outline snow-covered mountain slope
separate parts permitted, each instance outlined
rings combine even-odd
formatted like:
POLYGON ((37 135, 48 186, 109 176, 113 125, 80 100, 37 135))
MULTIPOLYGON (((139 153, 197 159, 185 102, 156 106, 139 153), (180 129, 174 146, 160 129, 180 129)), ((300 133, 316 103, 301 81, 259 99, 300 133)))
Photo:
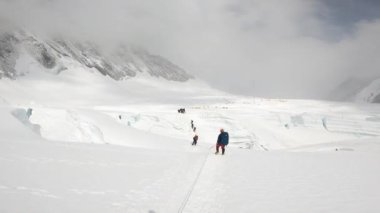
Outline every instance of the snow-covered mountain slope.
POLYGON ((349 78, 342 83, 333 91, 331 93, 329 97, 330 100, 341 101, 361 102, 372 103, 380 103, 380 79, 376 78, 349 78))
POLYGON ((330 94, 328 98, 332 100, 339 101, 355 101, 355 98, 358 93, 367 86, 371 83, 372 79, 362 78, 349 78, 337 86, 330 94))
POLYGON ((72 67, 58 75, 51 74, 45 71, 41 65, 30 58, 24 58, 24 60, 18 60, 16 66, 24 67, 31 73, 19 77, 15 80, 5 78, 0 80, 0 99, 4 102, 22 104, 26 106, 33 105, 41 106, 45 105, 52 106, 79 106, 118 105, 142 102, 163 103, 177 103, 182 99, 191 102, 195 102, 202 101, 206 102, 211 100, 203 97, 213 93, 217 99, 219 94, 225 94, 209 87, 204 83, 198 80, 190 80, 185 82, 169 81, 151 76, 147 75, 137 76, 125 81, 116 81, 110 78, 105 77, 94 69, 89 70, 76 63, 65 63, 72 67))
POLYGON ((181 68, 160 56, 151 54, 141 48, 130 46, 120 45, 111 51, 106 51, 95 43, 74 41, 61 38, 44 38, 36 36, 24 31, 18 30, 16 31, 0 32, 0 79, 5 77, 14 79, 18 76, 27 74, 30 71, 24 67, 17 67, 18 60, 31 60, 36 62, 41 65, 46 72, 57 74, 61 72, 72 68, 71 64, 75 63, 87 69, 94 69, 104 75, 112 78, 118 80, 134 77, 140 74, 145 74, 156 77, 160 77, 169 80, 183 82, 193 78, 181 68))
POLYGON ((363 89, 357 94, 356 99, 358 101, 374 103, 380 103, 380 78, 371 82, 368 86, 363 89))

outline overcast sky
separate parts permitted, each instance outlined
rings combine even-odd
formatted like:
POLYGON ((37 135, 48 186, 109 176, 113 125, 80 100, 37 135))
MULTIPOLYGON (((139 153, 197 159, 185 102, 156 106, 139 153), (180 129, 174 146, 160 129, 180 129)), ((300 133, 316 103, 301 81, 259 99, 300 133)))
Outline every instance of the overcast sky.
POLYGON ((270 97, 303 98, 323 98, 342 81, 350 77, 367 77, 380 76, 380 0, 158 0, 0 0, 0 16, 31 28, 64 32, 83 38, 99 39, 105 43, 114 43, 120 41, 138 44, 157 54, 164 56, 197 77, 208 81, 211 85, 234 93, 270 97))

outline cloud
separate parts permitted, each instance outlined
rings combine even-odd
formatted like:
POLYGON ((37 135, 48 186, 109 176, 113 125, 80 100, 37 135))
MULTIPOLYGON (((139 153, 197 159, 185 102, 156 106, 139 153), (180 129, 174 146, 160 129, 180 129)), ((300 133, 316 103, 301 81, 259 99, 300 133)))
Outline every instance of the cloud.
POLYGON ((160 1, 150 0, 28 0, 0 0, 0 11, 2 16, 37 30, 55 31, 83 38, 97 39, 107 43, 127 42, 142 45, 157 54, 163 55, 197 76, 204 79, 214 86, 235 93, 271 97, 304 98, 323 98, 343 80, 350 77, 371 77, 380 75, 378 57, 380 50, 377 39, 380 35, 380 15, 372 8, 380 8, 379 4, 374 1, 349 1, 337 0, 333 1, 321 0, 306 1, 302 0, 265 1, 255 0, 164 0, 160 1), (369 11, 367 15, 359 11, 369 11))

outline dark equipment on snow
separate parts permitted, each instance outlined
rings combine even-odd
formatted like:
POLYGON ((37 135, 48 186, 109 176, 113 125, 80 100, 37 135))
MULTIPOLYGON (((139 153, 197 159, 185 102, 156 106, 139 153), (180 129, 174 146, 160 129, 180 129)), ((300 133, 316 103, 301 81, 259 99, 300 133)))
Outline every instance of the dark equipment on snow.
POLYGON ((180 108, 179 110, 178 108, 178 113, 182 113, 182 114, 186 113, 185 108, 180 108))

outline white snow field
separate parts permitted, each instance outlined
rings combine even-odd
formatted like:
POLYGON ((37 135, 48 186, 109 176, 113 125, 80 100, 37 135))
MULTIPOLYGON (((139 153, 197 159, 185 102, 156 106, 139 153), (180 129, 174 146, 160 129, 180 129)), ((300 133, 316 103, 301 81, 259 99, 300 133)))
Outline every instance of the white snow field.
POLYGON ((57 76, 37 71, 32 75, 27 75, 16 80, 1 79, 0 84, 0 212, 215 212, 380 212, 380 106, 375 104, 338 103, 308 100, 280 100, 234 96, 216 91, 195 80, 184 83, 171 82, 142 76, 118 82, 95 73, 86 72, 79 68, 66 71, 57 76), (230 135, 230 143, 224 156, 214 154, 214 147, 220 128, 224 128, 230 135), (189 125, 193 119, 200 139, 196 147, 190 145, 194 133, 189 125), (183 107, 187 109, 185 114, 179 114, 176 110, 183 107))

